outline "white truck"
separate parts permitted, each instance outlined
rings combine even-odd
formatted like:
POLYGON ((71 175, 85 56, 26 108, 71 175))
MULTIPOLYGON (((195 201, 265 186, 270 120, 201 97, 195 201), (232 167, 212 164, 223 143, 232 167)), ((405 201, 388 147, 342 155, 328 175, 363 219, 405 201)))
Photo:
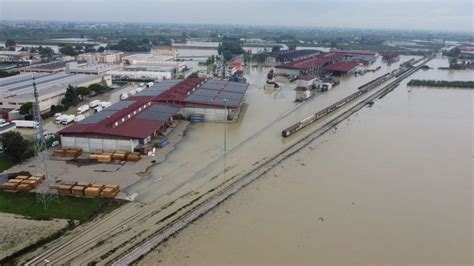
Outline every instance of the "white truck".
POLYGON ((143 91, 143 88, 142 87, 138 87, 137 89, 136 87, 136 91, 135 89, 136 93, 142 92, 140 91, 143 91))
POLYGON ((123 100, 127 99, 129 97, 128 93, 123 93, 120 95, 120 99, 123 100))
POLYGON ((26 120, 13 120, 12 123, 15 123, 17 128, 38 128, 39 126, 38 122, 34 121, 26 120))
POLYGON ((133 89, 131 90, 130 90, 128 94, 133 96, 134 95, 137 93, 137 90, 133 89))
POLYGON ((146 84, 146 88, 147 86, 148 88, 153 86, 155 84, 153 82, 149 82, 146 84))
POLYGON ((86 118, 85 117, 84 115, 79 115, 74 118, 74 122, 78 122, 86 118))
POLYGON ((94 100, 90 102, 89 105, 90 108, 94 108, 98 106, 100 104, 100 100, 94 100))
POLYGON ((86 112, 90 109, 89 105, 83 105, 77 108, 77 114, 82 114, 86 112))
POLYGON ((103 101, 100 103, 100 106, 104 109, 112 105, 112 103, 111 102, 103 101))
POLYGON ((61 121, 62 126, 63 125, 67 125, 73 122, 74 122, 75 116, 76 115, 67 115, 66 117, 65 115, 61 121))

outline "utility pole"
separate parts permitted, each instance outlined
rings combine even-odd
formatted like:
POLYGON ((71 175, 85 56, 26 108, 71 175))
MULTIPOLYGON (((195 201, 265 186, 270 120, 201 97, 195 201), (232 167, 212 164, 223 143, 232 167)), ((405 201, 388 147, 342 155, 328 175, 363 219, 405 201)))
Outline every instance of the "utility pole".
POLYGON ((40 110, 39 98, 36 81, 35 73, 33 73, 33 80, 34 100, 35 100, 33 109, 34 113, 34 120, 37 124, 37 129, 35 133, 33 138, 36 160, 36 169, 39 174, 44 174, 44 179, 36 189, 37 200, 42 203, 45 209, 47 208, 49 203, 54 199, 57 199, 58 196, 57 191, 50 188, 50 184, 56 183, 55 178, 50 177, 48 173, 47 163, 48 159, 48 148, 45 140, 43 123, 40 110))

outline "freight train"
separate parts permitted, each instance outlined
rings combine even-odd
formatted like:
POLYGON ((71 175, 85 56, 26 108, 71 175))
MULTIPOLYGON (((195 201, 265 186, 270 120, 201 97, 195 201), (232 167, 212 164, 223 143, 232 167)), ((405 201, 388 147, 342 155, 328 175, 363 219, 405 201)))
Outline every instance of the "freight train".
POLYGON ((395 70, 391 73, 387 73, 373 80, 358 87, 358 91, 348 96, 326 108, 307 118, 285 129, 281 133, 283 137, 287 137, 291 135, 312 123, 320 119, 342 107, 348 103, 354 100, 390 79, 395 77, 394 85, 398 84, 397 82, 405 78, 409 75, 416 71, 419 67, 433 58, 434 57, 427 58, 421 58, 417 60, 413 59, 409 60, 406 64, 402 64, 399 69, 395 70), (425 62, 416 67, 416 65, 425 59, 425 62))
POLYGON ((358 87, 358 91, 348 96, 326 108, 307 118, 285 129, 281 133, 283 137, 287 137, 291 135, 305 127, 310 124, 320 119, 342 107, 348 103, 354 100, 373 89, 381 84, 394 77, 398 79, 402 75, 407 73, 410 70, 412 70, 411 66, 424 59, 416 60, 410 60, 410 66, 401 67, 391 73, 387 73, 377 78, 358 87))

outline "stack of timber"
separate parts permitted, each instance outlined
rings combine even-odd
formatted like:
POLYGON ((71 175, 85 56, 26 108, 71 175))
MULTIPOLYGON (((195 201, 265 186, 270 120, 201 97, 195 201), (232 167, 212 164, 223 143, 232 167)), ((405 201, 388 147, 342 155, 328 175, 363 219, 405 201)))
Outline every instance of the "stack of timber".
POLYGON ((21 175, 17 176, 13 179, 7 180, 9 181, 2 184, 2 188, 5 190, 18 191, 29 191, 35 189, 38 185, 42 183, 45 177, 43 174, 36 174, 32 176, 21 175))
POLYGON ((58 157, 69 157, 76 158, 82 155, 82 149, 75 149, 69 148, 71 149, 58 149, 54 151, 54 155, 58 157))
POLYGON ((139 152, 133 152, 129 154, 128 153, 127 160, 128 161, 136 162, 139 161, 141 158, 141 156, 139 152))

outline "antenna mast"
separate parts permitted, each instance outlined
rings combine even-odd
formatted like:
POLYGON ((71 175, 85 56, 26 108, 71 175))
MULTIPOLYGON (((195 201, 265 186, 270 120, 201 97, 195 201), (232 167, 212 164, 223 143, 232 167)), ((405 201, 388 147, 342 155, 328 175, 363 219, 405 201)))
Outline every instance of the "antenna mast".
POLYGON ((48 157, 48 153, 46 141, 44 133, 43 121, 42 121, 38 94, 35 73, 33 73, 33 78, 34 100, 35 100, 33 108, 34 121, 37 123, 37 129, 33 137, 34 146, 36 159, 36 169, 39 174, 44 174, 44 180, 38 186, 36 190, 37 200, 42 203, 45 208, 47 208, 49 203, 58 196, 57 191, 50 188, 50 184, 56 183, 56 178, 51 177, 48 173, 47 165, 48 157))

